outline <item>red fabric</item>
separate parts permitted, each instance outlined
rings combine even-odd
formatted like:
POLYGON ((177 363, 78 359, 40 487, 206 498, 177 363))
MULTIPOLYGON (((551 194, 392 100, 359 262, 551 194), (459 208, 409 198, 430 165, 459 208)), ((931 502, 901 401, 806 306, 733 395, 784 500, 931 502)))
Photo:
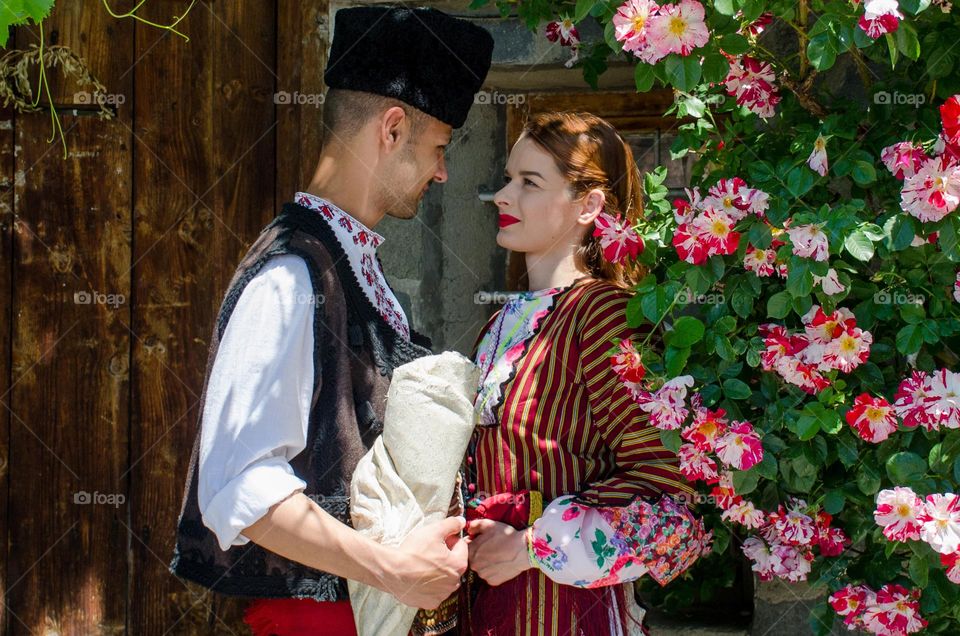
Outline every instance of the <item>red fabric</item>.
POLYGON ((319 602, 309 599, 260 599, 251 603, 245 611, 244 620, 251 629, 253 636, 301 636, 307 634, 329 634, 333 636, 357 636, 352 610, 349 601, 327 602, 319 602))
POLYGON ((489 519, 507 524, 519 530, 525 529, 528 525, 530 512, 530 500, 528 491, 523 491, 516 493, 501 493, 485 498, 475 506, 467 506, 465 512, 467 522, 479 519, 489 519))

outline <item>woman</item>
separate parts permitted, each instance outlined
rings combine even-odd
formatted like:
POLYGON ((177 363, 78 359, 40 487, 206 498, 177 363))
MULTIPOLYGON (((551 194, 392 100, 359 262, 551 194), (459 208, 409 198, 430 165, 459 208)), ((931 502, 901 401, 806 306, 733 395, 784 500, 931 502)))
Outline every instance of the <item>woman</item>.
POLYGON ((479 423, 467 459, 472 515, 468 510, 471 569, 476 573, 466 622, 475 634, 638 634, 642 611, 635 605, 630 582, 647 572, 664 585, 701 554, 704 530, 685 507, 664 494, 683 500, 693 492, 678 472, 676 454, 666 450, 611 362, 610 350, 627 338, 639 347, 648 331, 627 328, 625 313, 631 288, 645 272, 628 258, 605 259, 602 241, 619 225, 629 229, 642 213, 642 185, 630 148, 607 121, 585 113, 554 113, 538 116, 525 127, 506 164, 506 184, 494 197, 499 213, 498 245, 524 254, 530 291, 510 300, 483 328, 474 357, 481 370, 481 384, 475 407, 479 423))

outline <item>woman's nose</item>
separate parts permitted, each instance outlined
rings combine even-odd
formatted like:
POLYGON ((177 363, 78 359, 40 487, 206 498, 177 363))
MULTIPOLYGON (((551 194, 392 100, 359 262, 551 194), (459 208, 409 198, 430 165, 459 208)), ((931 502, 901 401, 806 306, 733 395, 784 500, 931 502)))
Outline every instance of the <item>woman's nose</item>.
POLYGON ((493 200, 495 204, 498 208, 502 208, 507 207, 510 203, 507 193, 509 185, 505 186, 495 193, 493 200))

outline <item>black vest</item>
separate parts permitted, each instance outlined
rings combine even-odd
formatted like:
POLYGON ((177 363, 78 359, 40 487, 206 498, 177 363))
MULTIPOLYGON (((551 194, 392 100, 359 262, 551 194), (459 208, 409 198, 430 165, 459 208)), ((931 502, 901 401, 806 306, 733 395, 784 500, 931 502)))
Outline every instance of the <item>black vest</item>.
MULTIPOLYGON (((208 381, 219 343, 232 312, 246 285, 272 257, 290 254, 303 257, 309 271, 315 299, 314 388, 305 449, 290 461, 295 474, 307 483, 304 493, 341 522, 350 525, 348 496, 351 476, 357 463, 381 432, 387 391, 394 368, 430 353, 428 339, 413 332, 409 342, 386 322, 366 296, 335 234, 318 212, 290 202, 263 231, 239 265, 221 307, 211 342, 200 412, 201 419, 208 381)), ((222 552, 213 533, 203 523, 196 495, 200 433, 198 429, 190 461, 170 572, 226 595, 272 598, 311 598, 319 601, 348 600, 347 581, 289 560, 264 549, 252 542, 222 552)), ((291 401, 295 399, 298 387, 289 387, 291 401)))

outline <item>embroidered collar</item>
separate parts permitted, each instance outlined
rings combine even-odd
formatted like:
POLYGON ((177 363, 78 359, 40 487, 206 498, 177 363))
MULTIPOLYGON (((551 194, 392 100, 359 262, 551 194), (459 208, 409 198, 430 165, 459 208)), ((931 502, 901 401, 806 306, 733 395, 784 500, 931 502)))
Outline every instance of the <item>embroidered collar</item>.
POLYGON ((367 296, 378 311, 393 328, 406 338, 410 338, 409 322, 395 295, 387 282, 376 253, 377 248, 384 243, 384 237, 370 229, 352 216, 327 200, 305 192, 297 192, 294 197, 295 202, 302 206, 319 212, 334 232, 367 296))

